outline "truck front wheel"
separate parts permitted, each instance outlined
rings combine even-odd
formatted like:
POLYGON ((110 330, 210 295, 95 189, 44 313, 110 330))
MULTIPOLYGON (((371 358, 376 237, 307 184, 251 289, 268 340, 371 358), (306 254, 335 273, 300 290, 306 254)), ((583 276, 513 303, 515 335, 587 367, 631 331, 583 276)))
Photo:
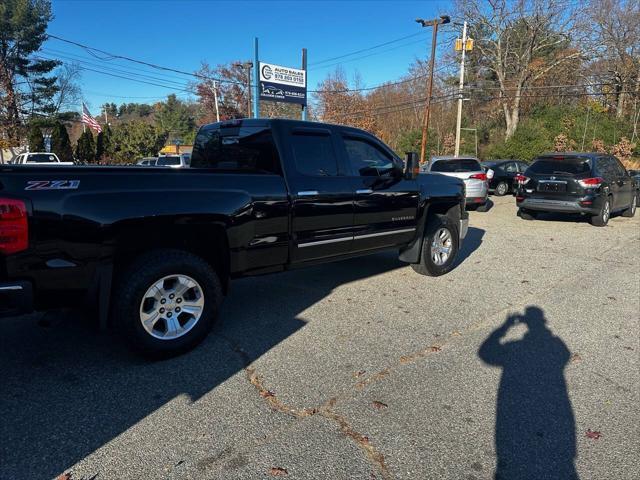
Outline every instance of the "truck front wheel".
POLYGON ((140 256, 129 266, 119 274, 112 299, 113 324, 133 348, 148 356, 155 357, 170 357, 190 350, 204 339, 216 321, 223 296, 220 281, 214 269, 203 259, 186 251, 165 249, 153 251, 140 256))
POLYGON ((455 260, 459 250, 459 226, 446 215, 437 214, 427 224, 424 238, 420 263, 416 264, 412 264, 412 268, 419 274, 431 276, 439 276, 448 272, 453 268, 455 260))

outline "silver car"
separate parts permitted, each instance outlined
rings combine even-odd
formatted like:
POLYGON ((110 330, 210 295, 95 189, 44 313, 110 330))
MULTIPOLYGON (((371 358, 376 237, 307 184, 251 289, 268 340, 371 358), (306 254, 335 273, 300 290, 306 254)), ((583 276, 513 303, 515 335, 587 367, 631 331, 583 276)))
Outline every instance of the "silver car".
POLYGON ((436 156, 432 158, 428 165, 426 165, 421 171, 441 174, 462 179, 464 181, 466 189, 466 201, 468 209, 476 209, 479 211, 486 211, 488 206, 487 202, 488 198, 488 179, 486 174, 477 158, 471 157, 436 156))

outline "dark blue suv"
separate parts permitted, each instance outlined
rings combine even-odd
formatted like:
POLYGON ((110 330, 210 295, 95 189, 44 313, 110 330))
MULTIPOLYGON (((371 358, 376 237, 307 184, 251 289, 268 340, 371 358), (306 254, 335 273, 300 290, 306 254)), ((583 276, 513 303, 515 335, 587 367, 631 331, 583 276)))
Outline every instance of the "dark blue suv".
POLYGON ((639 195, 639 185, 616 157, 607 154, 593 153, 570 153, 546 154, 538 157, 524 173, 516 176, 516 203, 519 208, 518 215, 527 220, 535 219, 537 213, 549 212, 578 213, 589 217, 592 224, 596 226, 605 226, 613 213, 620 212, 626 217, 634 217, 639 195))

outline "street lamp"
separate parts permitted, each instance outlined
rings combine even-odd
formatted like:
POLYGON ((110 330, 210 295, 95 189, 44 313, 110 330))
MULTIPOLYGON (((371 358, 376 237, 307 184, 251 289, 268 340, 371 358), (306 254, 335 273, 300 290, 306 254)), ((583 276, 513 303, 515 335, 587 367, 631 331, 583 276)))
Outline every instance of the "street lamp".
POLYGON ((236 62, 232 66, 240 67, 247 70, 247 92, 248 102, 247 106, 248 110, 247 114, 247 118, 251 118, 251 69, 253 66, 253 62, 243 62, 245 63, 236 62))
POLYGON ((430 64, 430 69, 427 93, 427 100, 422 131, 421 150, 420 163, 424 164, 425 161, 426 147, 428 137, 428 133, 430 110, 433 83, 434 67, 438 26, 450 23, 450 17, 447 15, 441 15, 440 18, 431 20, 426 20, 418 18, 416 22, 421 24, 422 27, 426 27, 430 26, 433 28, 432 32, 432 44, 430 64))

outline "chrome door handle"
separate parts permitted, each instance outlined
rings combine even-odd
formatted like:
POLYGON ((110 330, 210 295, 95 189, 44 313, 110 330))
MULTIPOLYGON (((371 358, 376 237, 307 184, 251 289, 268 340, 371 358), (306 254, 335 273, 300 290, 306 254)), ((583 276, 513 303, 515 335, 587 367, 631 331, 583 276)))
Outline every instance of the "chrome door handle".
POLYGON ((309 190, 305 191, 300 191, 298 192, 298 196, 302 197, 303 196, 315 196, 319 194, 320 193, 316 190, 309 190))
POLYGON ((358 189, 357 191, 356 189, 356 194, 369 194, 373 193, 373 190, 371 189, 358 189))

